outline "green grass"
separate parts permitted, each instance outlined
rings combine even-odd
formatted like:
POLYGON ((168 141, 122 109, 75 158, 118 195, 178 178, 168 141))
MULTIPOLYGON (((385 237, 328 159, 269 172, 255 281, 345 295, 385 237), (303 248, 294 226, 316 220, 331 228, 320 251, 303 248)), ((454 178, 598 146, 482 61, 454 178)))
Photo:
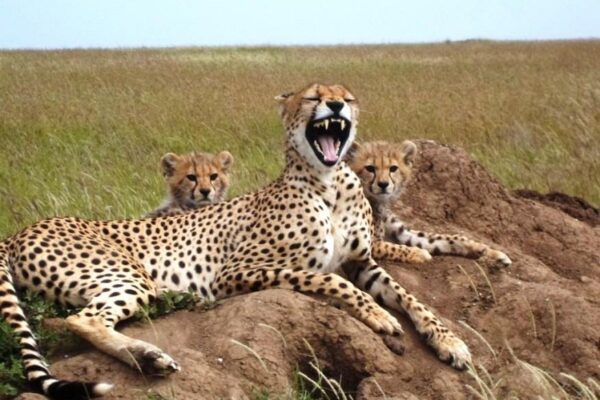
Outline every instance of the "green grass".
MULTIPOLYGON (((23 308, 31 328, 35 334, 41 351, 48 356, 52 356, 66 342, 71 342, 75 337, 65 329, 54 329, 46 328, 43 324, 43 319, 54 318, 64 318, 72 312, 70 309, 49 303, 37 295, 22 293, 20 296, 23 308)), ((0 399, 11 398, 17 394, 24 386, 25 382, 23 366, 20 355, 18 341, 12 329, 5 320, 0 320, 0 399)))
MULTIPOLYGON (((192 310, 200 300, 196 294, 189 292, 184 292, 164 291, 156 300, 156 301, 148 305, 142 306, 140 310, 134 315, 134 318, 139 319, 154 319, 168 314, 174 311, 181 310, 192 310)), ((211 303, 203 302, 206 308, 209 308, 214 302, 211 303)))
POLYGON ((396 140, 407 138, 427 138, 463 146, 509 187, 564 191, 600 205, 600 41, 520 43, 499 43, 476 41, 453 44, 283 48, 247 48, 126 50, 20 51, 0 51, 0 236, 7 235, 40 218, 55 215, 75 215, 93 218, 136 217, 157 206, 163 196, 163 184, 158 165, 161 155, 169 151, 186 152, 195 149, 207 151, 230 150, 236 158, 233 195, 256 188, 277 175, 283 164, 282 148, 283 136, 273 96, 283 91, 300 87, 311 81, 340 82, 348 84, 362 103, 360 138, 396 140))
MULTIPOLYGON (((44 319, 57 318, 64 318, 76 311, 47 301, 36 295, 28 293, 20 293, 21 304, 31 328, 38 340, 41 352, 47 357, 52 357, 58 350, 64 350, 64 344, 77 342, 76 337, 64 328, 49 328, 43 325, 44 319)), ((18 341, 12 329, 5 320, 0 320, 0 399, 11 398, 24 388, 25 384, 24 372, 19 349, 18 341)), ((135 314, 134 319, 146 321, 160 317, 177 310, 192 309, 197 305, 198 299, 196 295, 186 292, 165 291, 150 305, 144 307, 135 314)), ((214 307, 215 303, 202 302, 201 307, 207 309, 214 307)))

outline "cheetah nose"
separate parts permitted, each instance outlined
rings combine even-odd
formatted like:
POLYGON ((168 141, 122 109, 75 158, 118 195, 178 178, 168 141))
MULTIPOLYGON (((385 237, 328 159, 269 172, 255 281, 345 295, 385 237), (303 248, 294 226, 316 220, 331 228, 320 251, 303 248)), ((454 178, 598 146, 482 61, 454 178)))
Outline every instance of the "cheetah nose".
POLYGON ((202 195, 206 198, 208 198, 209 195, 211 190, 209 189, 201 189, 199 190, 202 195))
POLYGON ((389 186, 389 182, 385 181, 380 181, 379 183, 378 181, 378 186, 383 190, 384 190, 389 186))
POLYGON ((335 113, 339 113, 340 110, 344 107, 344 103, 337 101, 329 101, 325 104, 335 113))

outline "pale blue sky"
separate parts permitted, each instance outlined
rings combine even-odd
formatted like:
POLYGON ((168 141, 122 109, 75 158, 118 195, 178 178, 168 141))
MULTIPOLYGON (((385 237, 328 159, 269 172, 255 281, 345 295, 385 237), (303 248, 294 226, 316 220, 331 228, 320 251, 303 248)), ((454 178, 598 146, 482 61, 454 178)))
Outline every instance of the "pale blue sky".
POLYGON ((335 0, 247 0, 182 1, 122 0, 0 0, 0 48, 39 48, 173 46, 258 45, 429 42, 478 38, 506 40, 600 38, 600 0, 438 0, 414 0, 409 2, 398 0, 345 1, 335 0))

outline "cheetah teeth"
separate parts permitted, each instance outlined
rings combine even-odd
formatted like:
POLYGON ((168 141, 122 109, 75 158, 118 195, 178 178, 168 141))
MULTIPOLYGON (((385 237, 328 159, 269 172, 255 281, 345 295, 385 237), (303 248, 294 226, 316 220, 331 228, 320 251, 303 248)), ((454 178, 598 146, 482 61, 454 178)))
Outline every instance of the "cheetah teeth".
POLYGON ((324 156, 324 154, 317 140, 314 140, 313 145, 314 143, 314 147, 318 150, 320 154, 324 156))
POLYGON ((315 128, 319 128, 324 127, 326 131, 327 130, 329 129, 329 125, 334 123, 338 123, 342 129, 340 130, 344 130, 346 125, 346 121, 343 119, 325 119, 319 122, 318 122, 313 125, 315 128))

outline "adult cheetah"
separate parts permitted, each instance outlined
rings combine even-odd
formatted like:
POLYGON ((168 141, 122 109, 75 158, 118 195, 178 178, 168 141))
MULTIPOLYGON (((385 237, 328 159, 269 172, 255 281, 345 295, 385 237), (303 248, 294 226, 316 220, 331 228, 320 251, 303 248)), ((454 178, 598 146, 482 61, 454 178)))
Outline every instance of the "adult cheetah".
POLYGON ((66 318, 67 326, 101 350, 132 366, 153 374, 167 374, 179 370, 178 363, 154 345, 125 336, 114 329, 116 322, 129 318, 140 306, 152 301, 163 290, 192 290, 205 299, 219 299, 241 293, 275 287, 327 295, 339 299, 353 315, 378 332, 397 335, 403 331, 397 320, 373 300, 394 309, 405 311, 441 358, 460 368, 471 360, 467 346, 378 266, 371 256, 371 209, 357 177, 341 159, 355 138, 359 109, 354 96, 343 86, 312 84, 297 93, 279 96, 280 111, 287 134, 286 166, 278 180, 256 192, 180 215, 134 220, 94 221, 75 218, 56 218, 36 223, 0 244, 0 311, 19 336, 27 379, 45 394, 55 398, 81 399, 106 393, 112 386, 102 383, 65 382, 52 376, 40 354, 16 296, 15 286, 42 294, 49 299, 84 307, 81 311, 66 318), (344 263, 352 263, 354 284, 336 274, 344 263))

